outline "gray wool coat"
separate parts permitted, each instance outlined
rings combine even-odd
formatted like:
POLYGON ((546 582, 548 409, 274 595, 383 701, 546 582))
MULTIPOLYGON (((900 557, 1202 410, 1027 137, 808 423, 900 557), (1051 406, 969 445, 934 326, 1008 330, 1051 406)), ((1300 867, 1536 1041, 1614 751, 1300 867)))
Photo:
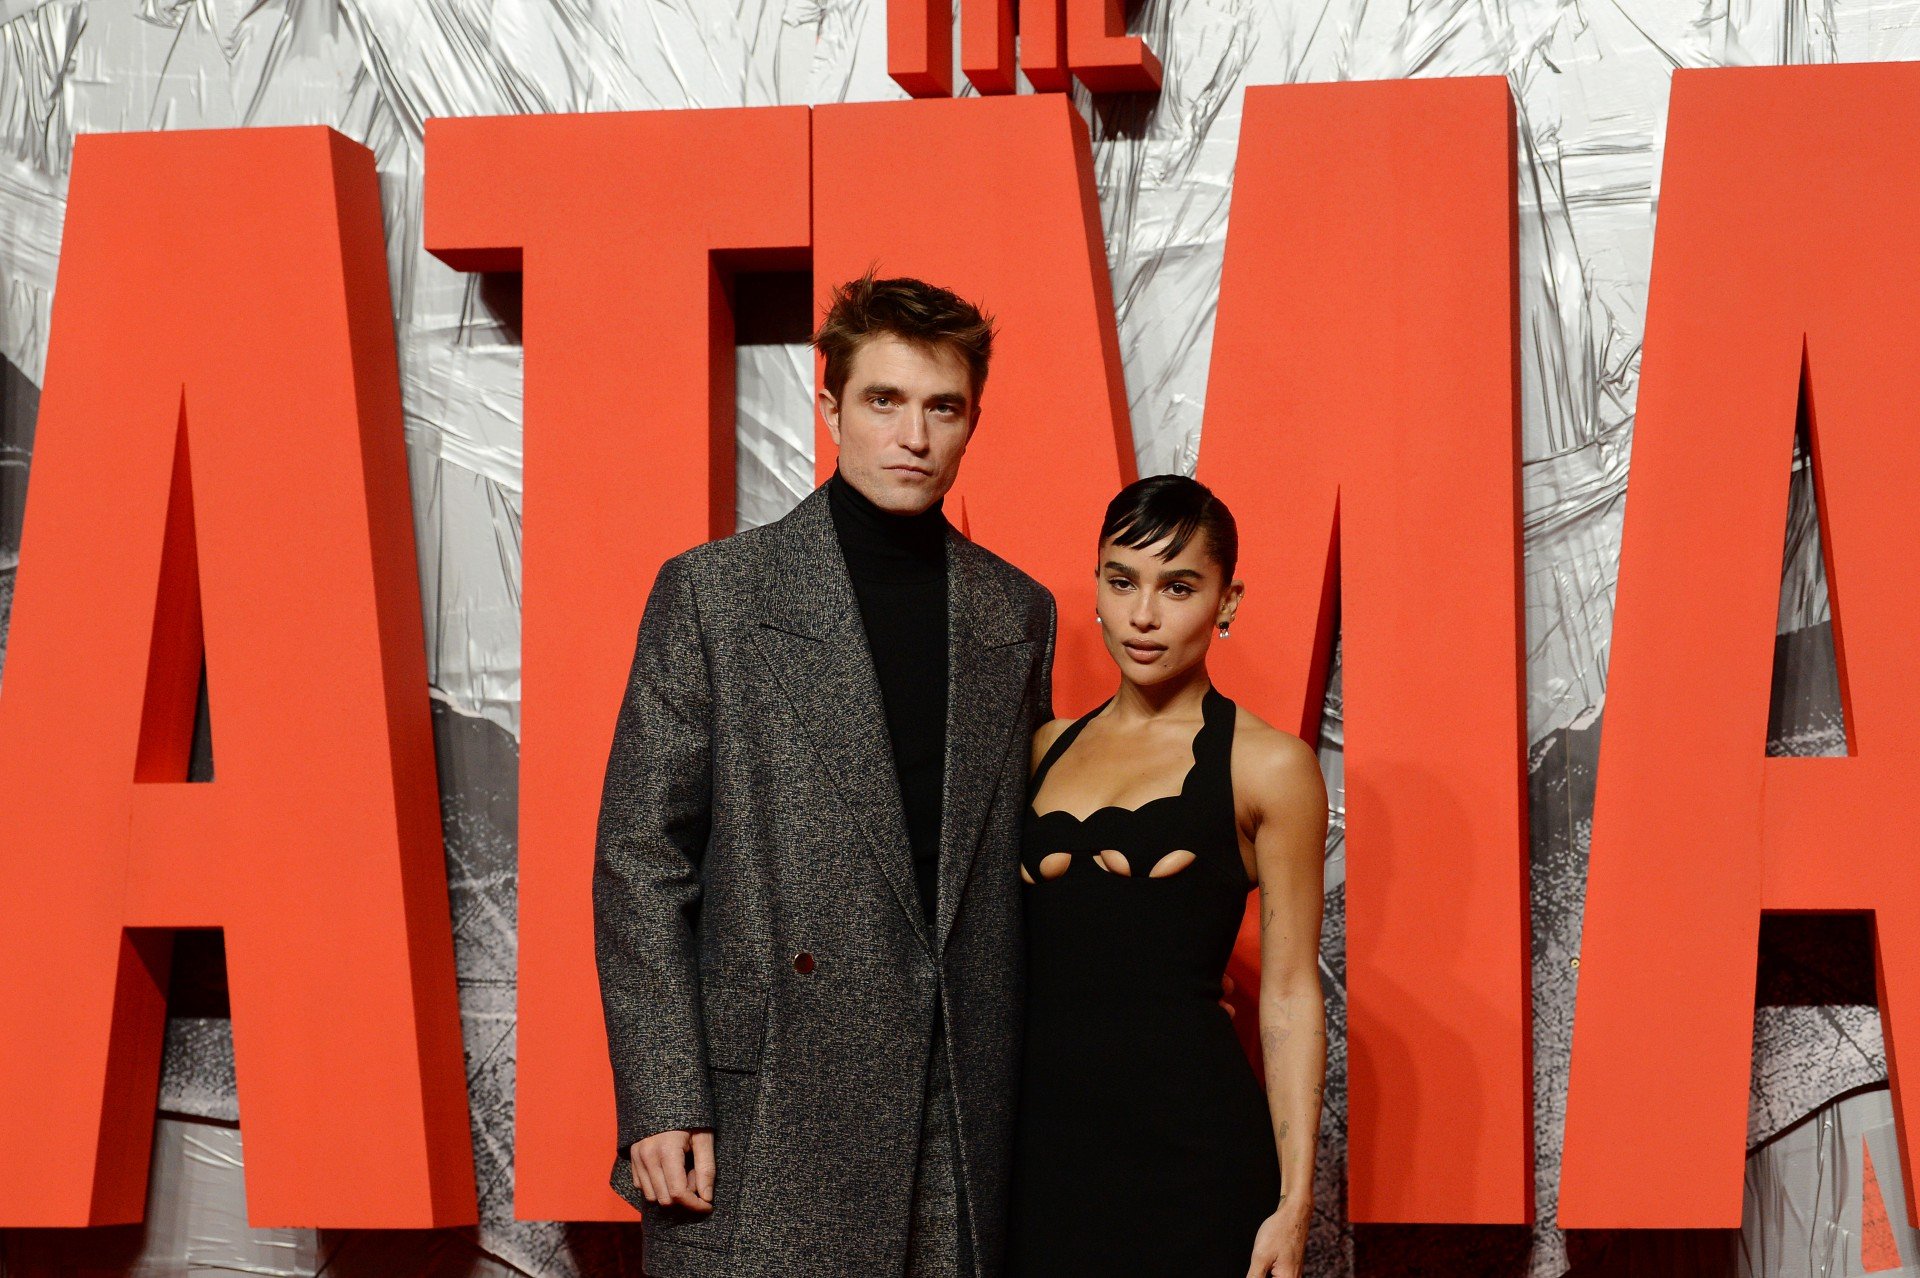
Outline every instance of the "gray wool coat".
POLYGON ((902 1273, 934 1015, 943 1016, 957 1108, 961 1172, 983 1278, 998 1274, 1003 1249, 1024 971, 1017 852, 1032 730, 1050 717, 1055 602, 1038 582, 955 532, 949 531, 949 705, 935 923, 923 921, 877 678, 822 488, 780 521, 688 550, 663 564, 647 602, 605 776, 593 884, 597 964, 616 1089, 617 1131, 611 1186, 644 1212, 646 1268, 662 1278, 859 1278, 902 1273), (711 1214, 645 1204, 627 1155, 634 1140, 674 1128, 713 1128, 717 1170, 711 1214))

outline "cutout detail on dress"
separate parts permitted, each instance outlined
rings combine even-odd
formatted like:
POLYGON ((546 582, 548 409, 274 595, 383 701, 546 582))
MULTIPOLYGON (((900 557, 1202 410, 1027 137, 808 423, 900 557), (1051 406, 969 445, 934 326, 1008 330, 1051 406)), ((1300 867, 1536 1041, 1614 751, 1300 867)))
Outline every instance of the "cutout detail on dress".
POLYGON ((1178 849, 1160 857, 1149 872, 1149 878, 1168 877, 1179 873, 1192 865, 1196 858, 1192 850, 1178 849))

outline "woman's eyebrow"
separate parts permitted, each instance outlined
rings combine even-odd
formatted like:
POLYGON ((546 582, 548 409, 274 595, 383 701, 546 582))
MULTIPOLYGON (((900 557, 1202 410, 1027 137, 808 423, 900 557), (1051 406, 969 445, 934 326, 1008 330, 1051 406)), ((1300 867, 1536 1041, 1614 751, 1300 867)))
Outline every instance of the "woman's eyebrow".
MULTIPOLYGON (((1201 571, 1191 568, 1165 569, 1157 575, 1157 579, 1161 584, 1177 580, 1199 581, 1205 578, 1201 571)), ((1108 560, 1103 565, 1103 570, 1120 573, 1133 580, 1138 575, 1133 569, 1117 561, 1108 560)))

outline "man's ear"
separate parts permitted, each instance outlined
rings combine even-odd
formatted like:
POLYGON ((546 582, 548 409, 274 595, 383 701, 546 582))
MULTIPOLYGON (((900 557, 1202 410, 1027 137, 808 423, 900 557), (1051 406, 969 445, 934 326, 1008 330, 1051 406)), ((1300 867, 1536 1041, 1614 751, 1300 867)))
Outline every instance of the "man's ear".
POLYGON ((830 435, 836 446, 840 445, 839 408, 836 395, 823 387, 817 392, 816 399, 817 407, 821 417, 826 424, 830 435))

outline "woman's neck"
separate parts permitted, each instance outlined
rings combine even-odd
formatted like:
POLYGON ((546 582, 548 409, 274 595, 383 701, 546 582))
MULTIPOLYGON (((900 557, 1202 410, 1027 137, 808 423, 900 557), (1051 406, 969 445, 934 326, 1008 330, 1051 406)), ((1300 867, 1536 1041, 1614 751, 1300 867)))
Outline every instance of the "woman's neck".
POLYGON ((1184 719, 1200 716, 1205 697, 1212 686, 1205 664, 1202 660, 1176 676, 1147 685, 1139 684, 1123 677, 1108 712, 1120 723, 1137 723, 1166 718, 1184 719))

